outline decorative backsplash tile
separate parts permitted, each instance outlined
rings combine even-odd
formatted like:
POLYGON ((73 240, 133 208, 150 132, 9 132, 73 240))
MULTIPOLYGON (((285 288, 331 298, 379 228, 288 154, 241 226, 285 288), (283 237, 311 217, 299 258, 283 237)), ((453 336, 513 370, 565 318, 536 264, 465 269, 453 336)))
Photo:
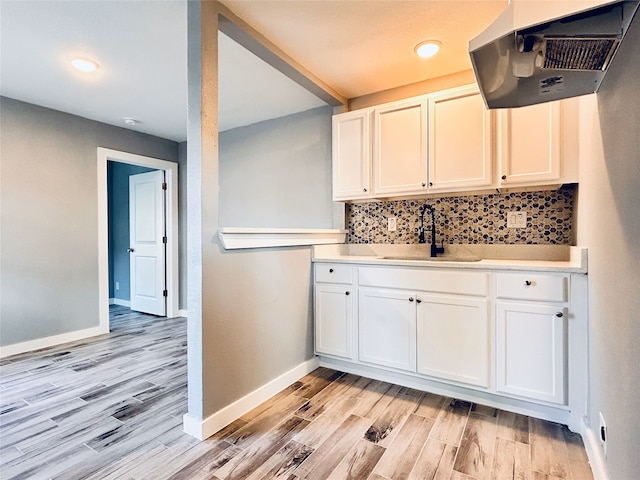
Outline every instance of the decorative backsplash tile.
MULTIPOLYGON (((566 186, 557 191, 525 192, 389 201, 347 204, 346 217, 348 231, 346 243, 386 243, 407 244, 418 243, 421 207, 427 202, 436 209, 436 227, 438 245, 442 239, 447 244, 544 244, 571 245, 573 240, 572 223, 575 186, 566 186), (526 210, 527 228, 507 228, 507 212, 526 210), (387 228, 387 219, 390 215, 397 217, 397 230, 391 233, 387 228)), ((428 211, 424 221, 427 243, 431 240, 431 221, 428 211)))

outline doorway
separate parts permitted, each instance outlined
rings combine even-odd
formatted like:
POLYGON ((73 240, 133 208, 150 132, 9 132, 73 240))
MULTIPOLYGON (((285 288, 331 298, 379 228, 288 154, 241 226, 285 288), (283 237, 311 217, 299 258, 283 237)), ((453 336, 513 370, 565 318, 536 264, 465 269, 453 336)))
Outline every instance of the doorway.
POLYGON ((166 317, 178 317, 178 287, 179 283, 178 262, 178 181, 177 174, 178 164, 162 160, 104 148, 98 148, 97 158, 98 166, 98 219, 99 241, 99 315, 100 327, 105 331, 109 331, 109 269, 108 238, 109 232, 107 171, 109 162, 127 164, 154 170, 163 170, 165 175, 166 191, 166 317))
POLYGON ((108 244, 109 274, 109 303, 131 308, 131 310, 162 316, 166 316, 166 300, 164 296, 166 279, 165 248, 164 238, 166 229, 164 183, 165 171, 119 162, 108 161, 107 173, 108 193, 109 240, 108 244))

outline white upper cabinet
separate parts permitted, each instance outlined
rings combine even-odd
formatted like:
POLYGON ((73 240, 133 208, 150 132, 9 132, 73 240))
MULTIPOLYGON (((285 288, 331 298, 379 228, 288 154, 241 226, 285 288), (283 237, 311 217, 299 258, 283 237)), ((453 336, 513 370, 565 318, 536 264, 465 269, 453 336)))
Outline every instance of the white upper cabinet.
POLYGON ((334 116, 332 121, 333 141, 332 147, 333 167, 333 197, 335 201, 367 198, 371 196, 370 180, 371 148, 370 121, 372 110, 358 110, 334 116))
POLYGON ((517 189, 578 182, 578 121, 581 116, 593 114, 591 105, 571 99, 513 109, 502 109, 495 112, 487 111, 475 84, 333 116, 333 176, 334 200, 341 201, 443 193, 493 191, 497 188, 517 189))
POLYGON ((592 112, 579 112, 580 101, 574 98, 560 101, 529 106, 516 109, 500 110, 498 114, 497 142, 498 186, 503 187, 530 185, 546 185, 578 182, 578 121, 580 115, 588 115, 592 112))
POLYGON ((386 196, 400 194, 425 193, 427 185, 427 150, 426 139, 427 105, 426 98, 421 97, 405 101, 396 102, 375 108, 374 117, 373 186, 375 195, 386 196))
POLYGON ((476 86, 468 86, 429 96, 429 122, 428 126, 429 140, 429 191, 459 191, 490 187, 493 181, 492 174, 492 145, 491 112, 485 108, 482 98, 476 86))
POLYGON ((545 181, 560 181, 560 171, 561 142, 560 133, 560 102, 553 102, 519 108, 502 110, 499 115, 499 134, 498 138, 499 152, 499 167, 500 183, 506 185, 545 181))

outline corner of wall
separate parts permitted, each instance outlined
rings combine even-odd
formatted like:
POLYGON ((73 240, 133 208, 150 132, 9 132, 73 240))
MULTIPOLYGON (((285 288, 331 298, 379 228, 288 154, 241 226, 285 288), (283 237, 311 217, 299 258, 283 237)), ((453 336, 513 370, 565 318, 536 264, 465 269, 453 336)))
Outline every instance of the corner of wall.
POLYGON ((188 413, 183 416, 183 424, 184 432, 200 440, 206 439, 232 422, 300 379, 320 366, 320 362, 318 356, 304 362, 218 411, 202 420, 195 418, 188 413))

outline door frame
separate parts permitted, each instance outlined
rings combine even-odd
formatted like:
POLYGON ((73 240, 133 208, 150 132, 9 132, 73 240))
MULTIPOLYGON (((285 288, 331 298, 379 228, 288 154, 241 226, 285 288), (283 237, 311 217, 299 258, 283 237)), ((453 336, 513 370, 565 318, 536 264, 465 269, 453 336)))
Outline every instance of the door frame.
POLYGON ((170 161, 99 147, 97 151, 98 222, 98 284, 99 306, 99 325, 102 331, 109 332, 109 280, 108 257, 108 213, 107 162, 110 161, 147 167, 165 171, 165 180, 167 184, 166 197, 166 232, 168 241, 166 252, 167 303, 166 308, 166 314, 169 318, 179 316, 179 280, 178 257, 178 164, 170 161))

